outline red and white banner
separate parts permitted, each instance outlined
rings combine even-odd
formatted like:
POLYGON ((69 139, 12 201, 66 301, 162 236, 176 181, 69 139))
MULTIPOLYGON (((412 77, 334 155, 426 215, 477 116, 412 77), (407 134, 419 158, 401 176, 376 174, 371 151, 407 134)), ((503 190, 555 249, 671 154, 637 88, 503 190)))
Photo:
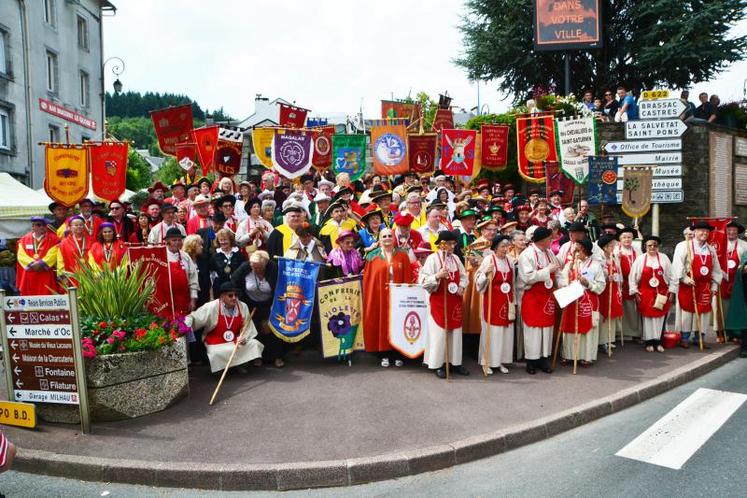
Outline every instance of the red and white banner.
POLYGON ((216 171, 229 176, 237 174, 240 168, 243 143, 243 132, 237 130, 221 127, 218 132, 218 139, 215 154, 214 163, 216 171))
POLYGON ((215 151, 218 139, 218 125, 215 125, 191 130, 192 140, 196 145, 197 152, 202 171, 203 176, 207 176, 209 172, 214 166, 215 151))
POLYGON ((98 197, 110 201, 118 200, 125 190, 126 186, 126 176, 128 157, 128 142, 99 142, 89 143, 89 150, 93 193, 98 197))
POLYGON ((505 124, 483 124, 481 127, 481 165, 486 169, 492 171, 500 171, 507 167, 508 138, 509 136, 509 126, 505 124))
POLYGON ((185 105, 152 111, 150 113, 159 142, 159 147, 164 154, 174 156, 176 153, 176 143, 190 142, 191 132, 193 127, 192 104, 185 105))
MULTIPOLYGON (((174 316, 174 298, 171 286, 166 245, 148 246, 133 246, 128 247, 128 259, 131 264, 142 262, 142 266, 141 270, 147 273, 154 282, 155 290, 148 304, 148 310, 159 317, 170 318, 174 316)), ((179 292, 189 292, 189 289, 179 289, 179 292)))
POLYGON ((279 119, 279 124, 281 127, 302 128, 305 126, 306 118, 308 111, 307 109, 296 107, 280 103, 279 119))
POLYGON ((453 113, 451 109, 437 109, 434 118, 432 125, 432 130, 435 131, 440 132, 444 129, 453 129, 454 127, 453 113))
POLYGON ((332 125, 319 127, 312 132, 314 152, 312 158, 312 166, 318 170, 324 170, 330 167, 332 162, 332 137, 335 132, 335 127, 332 125))
POLYGON ((447 175, 451 175, 472 176, 476 154, 475 153, 477 134, 476 130, 450 129, 442 129, 441 150, 441 170, 447 175))
POLYGON ((188 142, 184 143, 180 143, 176 145, 176 162, 183 170, 187 171, 196 165, 195 159, 197 150, 196 148, 196 144, 192 142, 188 142))
POLYGON ((404 284, 390 283, 389 287, 390 299, 390 314, 389 341, 392 347, 407 357, 413 359, 423 355, 428 334, 428 320, 429 298, 427 293, 423 287, 404 284))

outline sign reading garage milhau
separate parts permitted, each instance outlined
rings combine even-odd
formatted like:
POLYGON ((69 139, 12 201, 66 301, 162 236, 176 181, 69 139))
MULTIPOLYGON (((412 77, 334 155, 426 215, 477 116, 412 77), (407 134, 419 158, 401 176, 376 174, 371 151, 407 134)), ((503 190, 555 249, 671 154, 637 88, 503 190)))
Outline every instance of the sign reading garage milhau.
POLYGON ((597 48, 602 46, 601 35, 600 6, 600 0, 535 0, 534 26, 535 30, 534 45, 536 50, 553 50, 564 49, 597 48))

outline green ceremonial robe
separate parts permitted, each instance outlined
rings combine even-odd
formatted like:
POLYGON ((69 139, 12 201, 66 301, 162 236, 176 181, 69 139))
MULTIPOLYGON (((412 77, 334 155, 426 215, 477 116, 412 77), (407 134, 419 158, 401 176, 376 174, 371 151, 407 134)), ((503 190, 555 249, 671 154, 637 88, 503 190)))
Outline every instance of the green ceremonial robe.
POLYGON ((743 331, 747 331, 747 303, 745 300, 745 280, 747 280, 747 275, 743 273, 745 265, 747 265, 747 251, 742 256, 740 263, 735 274, 735 279, 729 308, 725 323, 725 327, 729 336, 736 337, 741 337, 743 331))

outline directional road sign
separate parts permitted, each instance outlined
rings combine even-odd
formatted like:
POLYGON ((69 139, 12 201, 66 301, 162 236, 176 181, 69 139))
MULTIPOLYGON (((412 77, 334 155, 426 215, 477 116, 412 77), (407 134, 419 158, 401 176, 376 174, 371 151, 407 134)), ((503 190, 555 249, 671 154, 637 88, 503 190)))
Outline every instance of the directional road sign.
MULTIPOLYGON (((681 163, 676 165, 663 165, 654 167, 653 172, 653 178, 677 177, 681 177, 683 169, 681 163)), ((625 173, 625 168, 620 168, 618 171, 618 176, 622 178, 625 173)))
POLYGON ((649 119, 655 119, 678 118, 686 109, 685 104, 679 99, 664 99, 647 101, 643 100, 638 102, 639 112, 639 118, 643 120, 649 119))
MULTIPOLYGON (((682 189, 682 178, 653 178, 652 181, 652 191, 682 189)), ((618 191, 622 191, 624 186, 624 180, 618 177, 617 184, 618 191)))
POLYGON ((682 164, 682 152, 674 152, 665 152, 636 154, 627 154, 618 156, 618 165, 649 165, 672 164, 682 164))
POLYGON ((605 151, 613 154, 626 153, 649 152, 675 151, 682 150, 682 139, 668 139, 664 140, 646 140, 626 141, 608 142, 605 146, 605 151))
MULTIPOLYGON (((651 202, 656 204, 669 203, 680 203, 684 202, 684 194, 683 190, 673 190, 671 191, 652 191, 651 202)), ((616 199, 618 204, 622 204, 622 191, 618 190, 616 199)))
POLYGON ((662 120, 649 120, 629 121, 625 123, 625 136, 626 140, 637 139, 668 139, 681 137, 688 128, 686 124, 679 119, 666 119, 662 120))

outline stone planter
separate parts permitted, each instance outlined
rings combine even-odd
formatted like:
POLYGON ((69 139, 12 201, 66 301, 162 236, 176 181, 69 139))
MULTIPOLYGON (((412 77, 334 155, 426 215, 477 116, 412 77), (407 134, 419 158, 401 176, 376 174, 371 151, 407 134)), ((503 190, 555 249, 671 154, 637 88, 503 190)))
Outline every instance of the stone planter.
MULTIPOLYGON (((154 351, 146 351, 98 356, 86 362, 86 369, 90 412, 92 421, 110 421, 134 418, 161 411, 188 394, 189 389, 187 365, 186 342, 185 338, 181 338, 171 346, 154 351)), ((49 422, 79 423, 78 406, 45 404, 37 404, 37 412, 40 418, 49 422)))

